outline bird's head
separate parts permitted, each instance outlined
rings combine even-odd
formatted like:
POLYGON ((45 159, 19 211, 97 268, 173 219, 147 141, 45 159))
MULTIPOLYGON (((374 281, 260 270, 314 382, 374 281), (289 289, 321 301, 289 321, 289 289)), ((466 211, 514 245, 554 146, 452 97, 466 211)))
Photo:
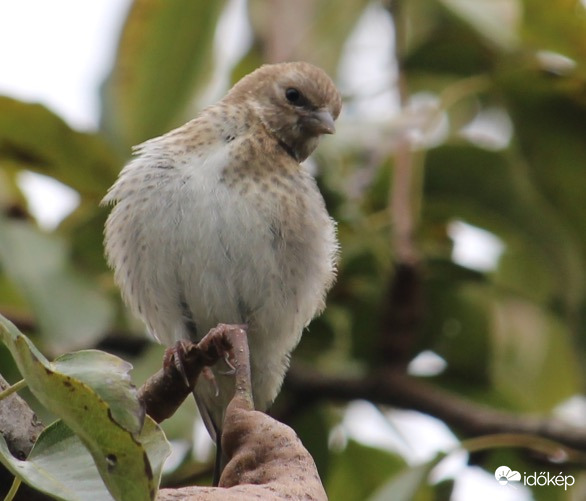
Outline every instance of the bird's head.
POLYGON ((333 134, 335 130, 334 122, 340 113, 342 103, 340 94, 331 79, 322 69, 305 62, 292 62, 267 65, 261 67, 238 82, 226 98, 245 102, 251 107, 268 130, 295 159, 300 162, 306 159, 317 147, 320 136, 324 134, 333 134))

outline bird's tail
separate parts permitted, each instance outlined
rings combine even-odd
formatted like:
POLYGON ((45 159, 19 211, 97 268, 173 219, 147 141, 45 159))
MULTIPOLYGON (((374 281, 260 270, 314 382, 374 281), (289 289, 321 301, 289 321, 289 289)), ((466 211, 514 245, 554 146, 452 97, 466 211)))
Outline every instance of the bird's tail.
POLYGON ((216 453, 213 476, 213 486, 218 486, 221 475, 227 463, 227 461, 222 452, 221 440, 222 436, 222 431, 220 426, 215 422, 206 405, 202 397, 195 389, 193 393, 199 412, 209 434, 216 445, 216 453))

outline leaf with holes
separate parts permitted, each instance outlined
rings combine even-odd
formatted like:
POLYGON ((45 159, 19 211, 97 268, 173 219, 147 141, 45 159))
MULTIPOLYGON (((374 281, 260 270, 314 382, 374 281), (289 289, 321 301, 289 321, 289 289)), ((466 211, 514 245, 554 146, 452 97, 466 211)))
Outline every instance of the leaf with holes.
MULTIPOLYGON (((37 349, 33 344, 8 321, 0 316, 0 339, 8 347, 31 391, 41 404, 58 416, 67 424, 89 451, 108 490, 118 500, 137 500, 154 499, 158 483, 157 471, 153 467, 138 433, 143 417, 142 411, 136 400, 136 394, 129 381, 127 374, 129 365, 111 355, 83 352, 66 356, 51 364, 37 349), (87 383, 95 384, 97 391, 90 387, 87 383)), ((152 446, 160 450, 164 449, 162 436, 152 442, 152 446)))

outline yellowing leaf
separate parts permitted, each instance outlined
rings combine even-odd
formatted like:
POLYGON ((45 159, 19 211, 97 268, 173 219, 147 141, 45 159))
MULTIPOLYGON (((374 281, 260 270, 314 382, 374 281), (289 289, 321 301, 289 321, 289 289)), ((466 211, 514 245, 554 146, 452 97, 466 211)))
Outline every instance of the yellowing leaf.
MULTIPOLYGON (((113 387, 121 386, 128 388, 127 365, 111 355, 96 356, 95 351, 87 355, 71 355, 51 364, 9 321, 0 316, 0 339, 8 347, 31 391, 41 404, 62 419, 88 449, 108 490, 118 500, 141 501, 154 498, 158 483, 158 472, 154 471, 138 434, 137 422, 142 420, 141 409, 132 390, 105 391, 104 382, 113 387), (100 377, 104 378, 98 393, 83 381, 96 382, 100 377), (86 360, 87 366, 81 370, 78 362, 86 360), (127 408, 127 412, 116 411, 119 405, 127 408), (134 409, 134 419, 130 419, 129 414, 134 409)), ((166 447, 155 442, 154 446, 160 451, 166 447)), ((159 472, 163 460, 158 460, 157 467, 159 472)), ((159 441, 164 440, 160 435, 159 441)))

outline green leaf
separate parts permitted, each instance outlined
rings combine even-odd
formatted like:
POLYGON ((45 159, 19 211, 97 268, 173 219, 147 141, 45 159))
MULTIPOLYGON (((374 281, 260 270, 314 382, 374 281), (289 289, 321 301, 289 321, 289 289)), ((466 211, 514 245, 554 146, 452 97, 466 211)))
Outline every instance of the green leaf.
MULTIPOLYGON (((47 427, 39 436, 27 460, 23 461, 14 458, 9 452, 4 438, 0 435, 0 461, 13 475, 17 476, 30 486, 55 498, 69 501, 84 500, 100 501, 113 499, 108 491, 88 450, 73 432, 63 421, 59 420, 47 427)), ((152 420, 148 418, 139 438, 145 448, 158 483, 164 461, 169 452, 168 446, 160 429, 152 420)))
POLYGON ((555 278, 549 270, 551 263, 543 253, 533 252, 532 241, 518 239, 513 242, 509 242, 499 261, 499 265, 493 277, 495 284, 502 289, 519 295, 541 305, 548 305, 552 292, 555 288, 555 278))
POLYGON ((491 328, 490 324, 494 291, 490 287, 467 274, 454 264, 431 262, 430 267, 431 275, 425 285, 426 294, 425 303, 428 307, 423 329, 425 342, 421 349, 431 349, 449 362, 443 377, 459 381, 469 387, 473 385, 484 388, 489 380, 490 357, 486 354, 490 352, 491 342, 491 328))
POLYGON ((12 474, 20 478, 28 485, 55 498, 69 501, 86 500, 90 499, 98 501, 113 499, 99 475, 93 459, 86 449, 72 431, 61 421, 57 421, 43 431, 37 441, 27 460, 23 461, 14 458, 10 453, 4 439, 0 434, 0 461, 12 474))
POLYGON ((19 288, 33 310, 48 344, 56 351, 64 351, 73 347, 88 346, 108 328, 113 314, 113 306, 108 298, 100 293, 92 282, 71 267, 67 261, 68 251, 65 241, 53 235, 47 235, 23 222, 5 220, 0 217, 0 262, 4 271, 19 288))
POLYGON ((401 4, 398 10, 399 22, 397 26, 399 41, 400 54, 405 71, 409 79, 409 88, 411 93, 419 91, 441 93, 449 83, 444 80, 457 75, 464 77, 481 74, 491 69, 494 63, 495 55, 494 51, 488 50, 486 42, 473 28, 457 19, 436 0, 420 0, 416 2, 408 2, 401 4), (407 31, 403 35, 401 29, 407 31))
POLYGON ((493 354, 491 366, 492 379, 496 390, 509 399, 519 410, 527 412, 547 412, 566 399, 581 392, 580 376, 581 372, 568 328, 554 316, 530 303, 516 298, 504 298, 497 302, 494 313, 493 346, 493 354))
POLYGON ((98 396, 108 403, 112 417, 117 423, 133 433, 138 433, 143 425, 144 411, 137 397, 136 387, 132 383, 128 373, 132 368, 131 364, 113 355, 97 350, 84 350, 76 352, 64 354, 53 361, 52 366, 55 371, 76 379, 92 388, 98 396))
MULTIPOLYGON (((90 452, 109 491, 118 500, 137 500, 154 499, 158 483, 157 472, 150 463, 143 444, 133 431, 123 427, 129 420, 128 415, 114 409, 131 395, 127 392, 114 391, 107 394, 116 397, 112 403, 107 402, 84 382, 58 370, 65 367, 67 358, 51 364, 9 321, 0 316, 0 338, 8 347, 31 391, 41 404, 58 416, 71 428, 90 452), (116 422, 115 418, 119 418, 123 423, 116 422), (119 399, 121 394, 125 394, 125 398, 119 399)), ((88 356, 83 354, 65 371, 74 374, 82 374, 85 381, 96 381, 99 377, 108 378, 112 386, 128 386, 125 364, 119 362, 117 372, 110 372, 113 366, 111 356, 104 356, 100 366, 95 369, 96 373, 92 374, 92 366, 81 372, 78 363, 88 356), (103 364, 104 359, 109 363, 103 364)), ((154 447, 160 452, 164 446, 154 442, 154 447)), ((99 358, 90 352, 89 358, 97 362, 99 358)), ((106 395, 102 386, 99 393, 106 395)), ((135 419, 143 417, 139 414, 135 419)))
POLYGON ((292 425, 302 442, 309 452, 316 464, 320 477, 323 478, 327 476, 330 458, 328 444, 328 421, 322 407, 312 407, 307 411, 296 417, 292 425))
POLYGON ((554 77, 532 70, 514 71, 499 82, 501 91, 505 94, 518 139, 520 153, 526 161, 525 174, 557 213, 580 239, 583 248, 586 248, 586 199, 583 188, 586 183, 586 172, 584 165, 586 158, 586 143, 584 139, 584 125, 586 121, 586 104, 582 91, 586 83, 585 79, 554 77))
POLYGON ((522 35, 526 45, 533 48, 557 52, 573 59, 579 64, 578 70, 584 75, 584 69, 583 64, 586 60, 586 15, 583 5, 575 1, 522 0, 524 15, 522 35))
POLYGON ((84 195, 96 199, 101 198, 119 170, 120 160, 97 134, 81 133, 73 130, 59 117, 41 105, 26 103, 0 95, 0 166, 9 168, 16 165, 25 166, 30 170, 53 177, 84 195))
POLYGON ((397 474, 380 488, 368 501, 385 501, 389 500, 398 501, 433 501, 433 491, 427 481, 428 476, 431 471, 445 455, 441 453, 432 460, 426 463, 413 467, 406 468, 397 474))
POLYGON ((554 206, 546 199, 530 177, 526 176, 524 163, 505 154, 491 152, 467 146, 444 146, 428 152, 426 164, 425 193, 428 201, 425 207, 426 219, 430 221, 461 219, 488 230, 502 238, 505 242, 523 240, 525 248, 540 254, 548 265, 543 271, 549 275, 548 279, 553 285, 548 299, 550 304, 556 301, 564 306, 567 313, 574 313, 576 306, 584 299, 585 269, 580 247, 574 232, 554 206))
POLYGON ((513 49, 518 43, 518 31, 521 18, 521 7, 518 0, 476 0, 472 2, 468 0, 440 0, 443 5, 472 27, 487 40, 503 49, 513 49))
MULTIPOLYGON (((330 499, 335 500, 360 500, 365 499, 392 474, 404 467, 404 461, 397 456, 382 450, 366 446, 354 441, 349 441, 346 448, 342 452, 333 455, 332 462, 326 485, 327 492, 330 499)), ((385 499, 395 499, 391 497, 385 499)))
POLYGON ((59 225, 58 233, 69 240, 71 247, 71 260, 81 267, 89 274, 96 276, 105 273, 112 276, 104 255, 103 232, 106 220, 111 207, 102 207, 92 203, 90 204, 82 204, 59 225))
POLYGON ((212 44, 218 17, 224 5, 224 1, 213 1, 171 0, 163 2, 154 2, 150 0, 135 0, 128 15, 120 40, 117 57, 114 67, 103 87, 102 129, 123 151, 127 151, 129 147, 164 132, 177 123, 177 119, 194 94, 208 81, 211 74, 212 44))

